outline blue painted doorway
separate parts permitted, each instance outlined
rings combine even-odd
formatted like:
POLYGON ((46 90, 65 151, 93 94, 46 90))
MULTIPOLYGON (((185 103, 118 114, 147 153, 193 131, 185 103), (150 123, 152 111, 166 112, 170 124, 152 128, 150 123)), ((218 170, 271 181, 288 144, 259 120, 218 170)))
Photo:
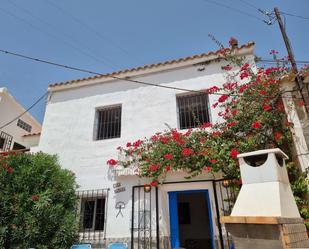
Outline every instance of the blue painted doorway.
POLYGON ((171 237, 171 243, 172 249, 181 247, 189 249, 191 248, 202 249, 215 249, 214 237, 210 202, 208 190, 188 190, 184 191, 180 191, 168 192, 169 196, 170 231, 171 237))

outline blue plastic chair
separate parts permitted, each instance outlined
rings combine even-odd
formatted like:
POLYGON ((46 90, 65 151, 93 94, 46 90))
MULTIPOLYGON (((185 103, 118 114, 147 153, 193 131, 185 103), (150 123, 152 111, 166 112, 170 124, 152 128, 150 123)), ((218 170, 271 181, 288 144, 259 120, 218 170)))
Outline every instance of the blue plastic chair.
POLYGON ((112 243, 108 245, 107 249, 128 249, 128 245, 125 243, 120 243, 116 242, 118 243, 112 243))
POLYGON ((79 245, 74 245, 70 248, 73 249, 91 249, 92 248, 90 244, 77 244, 79 245))

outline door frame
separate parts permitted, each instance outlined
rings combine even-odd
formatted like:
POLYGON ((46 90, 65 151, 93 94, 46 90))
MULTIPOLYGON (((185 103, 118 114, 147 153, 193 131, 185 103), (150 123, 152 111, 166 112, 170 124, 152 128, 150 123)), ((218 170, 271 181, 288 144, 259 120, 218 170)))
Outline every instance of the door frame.
POLYGON ((215 249, 214 232, 212 217, 211 205, 210 200, 209 193, 208 189, 199 189, 197 190, 193 190, 173 191, 169 191, 168 193, 169 201, 169 205, 170 227, 170 232, 171 248, 175 248, 180 247, 179 232, 178 216, 177 197, 178 194, 203 193, 205 194, 208 210, 209 224, 209 228, 210 236, 212 244, 212 249, 215 249))

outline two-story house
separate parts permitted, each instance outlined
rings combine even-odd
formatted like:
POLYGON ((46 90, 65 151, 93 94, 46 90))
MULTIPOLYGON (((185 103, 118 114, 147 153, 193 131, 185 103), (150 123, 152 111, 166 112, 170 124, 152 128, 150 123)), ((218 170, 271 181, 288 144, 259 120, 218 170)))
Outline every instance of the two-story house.
POLYGON ((0 88, 0 152, 3 151, 29 149, 38 145, 39 141, 39 136, 41 131, 41 127, 40 123, 27 112, 25 113, 24 107, 20 105, 16 99, 8 92, 7 88, 2 87, 4 88, 0 88), (22 114, 24 114, 21 117, 14 120, 17 117, 22 114), (15 120, 12 122, 10 121, 15 120))
MULTIPOLYGON (((218 51, 188 57, 87 78, 52 84, 48 88, 49 94, 39 147, 44 152, 58 155, 61 165, 75 173, 80 187, 78 194, 81 199, 79 210, 80 216, 80 240, 106 246, 113 241, 129 243, 130 248, 174 248, 182 246, 198 248, 217 248, 224 235, 218 219, 221 211, 218 205, 218 200, 224 202, 223 198, 219 198, 214 188, 216 183, 213 175, 206 173, 190 180, 184 179, 185 172, 174 172, 169 175, 164 184, 147 190, 143 184, 149 183, 149 179, 141 179, 128 169, 112 170, 105 162, 118 156, 117 147, 126 145, 127 141, 133 141, 167 129, 166 125, 183 130, 197 126, 190 113, 196 109, 200 122, 216 122, 219 118, 217 109, 211 109, 211 105, 217 100, 218 96, 184 91, 179 89, 203 90, 215 85, 219 86, 226 82, 225 73, 222 67, 228 65, 227 61, 222 58, 222 54, 218 51), (155 85, 146 85, 126 80, 131 79, 150 83, 155 85), (154 86, 156 85, 172 87, 168 88, 154 86)), ((241 56, 255 68, 252 42, 232 50, 236 56, 241 56)))

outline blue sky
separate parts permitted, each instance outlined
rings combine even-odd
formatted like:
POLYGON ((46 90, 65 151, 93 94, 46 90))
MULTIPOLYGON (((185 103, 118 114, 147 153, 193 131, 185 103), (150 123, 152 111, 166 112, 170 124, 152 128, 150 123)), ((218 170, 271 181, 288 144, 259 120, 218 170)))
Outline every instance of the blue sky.
MULTIPOLYGON (((241 0, 157 0, 153 1, 137 0, 66 0, 62 1, 48 0, 1 0, 0 11, 0 28, 1 32, 0 49, 12 51, 35 57, 95 71, 103 73, 150 63, 154 63, 174 58, 178 58, 218 49, 216 44, 209 39, 208 34, 212 34, 219 40, 226 44, 231 35, 238 39, 240 44, 256 41, 255 51, 256 55, 266 58, 270 58, 269 51, 276 48, 282 55, 287 55, 277 22, 271 27, 259 20, 265 18, 252 5, 265 10, 271 11, 276 5, 281 11, 308 17, 309 1, 305 0, 290 1, 286 0, 263 0, 255 1, 245 0, 249 5, 241 0), (232 6, 227 8, 221 5, 232 6)), ((0 86, 6 86, 13 96, 24 106, 28 107, 46 91, 48 84, 88 76, 84 73, 75 72, 6 55, 0 53, 0 86)), ((309 20, 286 16, 286 26, 297 60, 309 60, 308 32, 309 20)), ((30 111, 41 123, 44 116, 45 105, 43 101, 30 111)))

